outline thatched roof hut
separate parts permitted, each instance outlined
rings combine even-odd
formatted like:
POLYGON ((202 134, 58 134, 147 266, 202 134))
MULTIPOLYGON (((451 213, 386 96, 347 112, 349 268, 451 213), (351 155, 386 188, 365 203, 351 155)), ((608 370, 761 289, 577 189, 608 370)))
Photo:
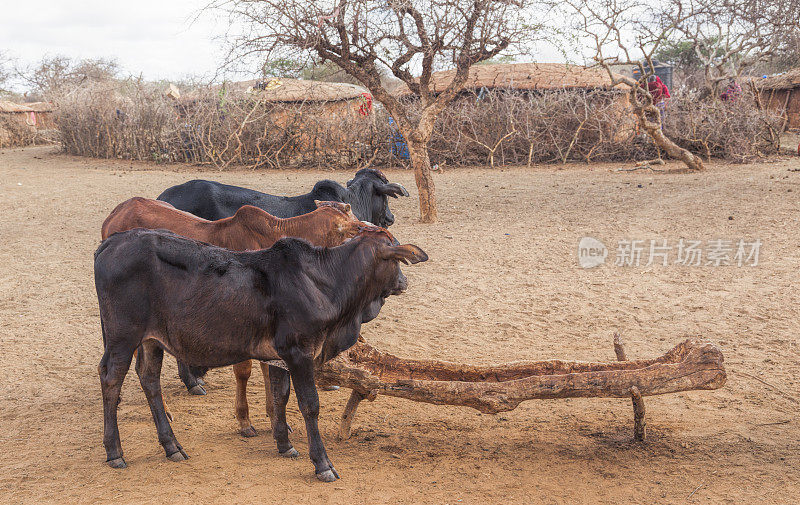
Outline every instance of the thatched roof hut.
MULTIPOLYGON (((271 79, 228 82, 210 88, 193 91, 180 95, 177 101, 185 111, 202 102, 217 102, 223 95, 227 101, 257 97, 263 103, 274 106, 276 113, 282 116, 287 114, 286 109, 292 109, 295 115, 298 107, 305 109, 309 107, 322 108, 333 114, 347 113, 368 116, 372 109, 372 96, 366 88, 346 83, 336 83, 285 78, 271 78, 271 79)), ((171 88, 168 96, 175 96, 171 88)))
MULTIPOLYGON (((459 96, 474 101, 474 95, 482 96, 484 92, 499 90, 530 95, 568 91, 585 92, 587 101, 606 104, 605 110, 611 109, 612 113, 603 117, 608 136, 621 141, 635 132, 635 123, 630 111, 628 95, 622 87, 612 86, 612 80, 604 68, 554 63, 516 63, 514 64, 497 64, 475 65, 470 68, 467 80, 459 96)), ((431 80, 432 89, 435 93, 445 90, 455 76, 455 69, 432 73, 431 80)), ((394 96, 401 98, 409 98, 413 96, 407 85, 403 84, 393 91, 394 96)))
POLYGON ((51 129, 55 127, 52 116, 54 109, 53 103, 43 102, 37 102, 21 104, 8 101, 0 101, 0 112, 3 116, 6 124, 11 121, 22 127, 28 128, 32 130, 51 129))
POLYGON ((353 84, 324 82, 283 78, 274 78, 266 80, 254 80, 231 83, 226 83, 223 87, 233 93, 248 93, 257 94, 260 99, 269 102, 332 102, 359 99, 369 91, 364 88, 353 84))
MULTIPOLYGON (((510 89, 524 91, 551 91, 567 89, 600 90, 609 90, 613 87, 607 72, 602 68, 554 63, 516 63, 514 64, 497 64, 475 65, 471 67, 464 87, 467 91, 484 89, 510 89)), ((450 84, 455 75, 455 69, 433 73, 431 78, 433 92, 441 92, 450 84)), ((404 83, 393 92, 397 96, 408 96, 412 93, 404 83)))
POLYGON ((48 102, 34 102, 30 103, 27 103, 23 105, 31 109, 36 112, 40 112, 44 113, 49 112, 53 112, 54 108, 53 104, 48 102))
POLYGON ((38 112, 33 108, 26 104, 20 104, 8 101, 0 101, 0 147, 27 145, 33 142, 38 128, 43 128, 42 121, 45 115, 49 116, 51 113, 46 113, 38 112))
MULTIPOLYGON (((341 152, 349 152, 353 149, 352 132, 348 125, 363 125, 362 121, 374 121, 372 110, 372 95, 365 88, 352 84, 315 81, 283 78, 227 82, 216 86, 181 93, 172 87, 165 93, 176 100, 176 109, 180 118, 185 118, 187 123, 205 123, 212 133, 218 129, 230 128, 229 120, 236 117, 238 132, 231 135, 253 138, 262 138, 270 130, 273 137, 285 136, 284 145, 288 145, 286 152, 295 151, 298 159, 313 153, 332 157, 341 152)), ((254 152, 264 146, 252 141, 246 148, 254 152)))
MULTIPOLYGON (((236 82, 228 82, 214 86, 210 89, 215 97, 223 91, 231 97, 253 95, 266 102, 283 103, 309 102, 313 103, 358 100, 369 94, 367 89, 352 84, 315 81, 284 78, 270 78, 272 79, 251 80, 236 82)), ((202 99, 211 95, 204 93, 202 89, 182 94, 179 99, 181 101, 202 99)))
POLYGON ((8 101, 4 101, 0 100, 0 113, 6 113, 10 114, 19 113, 25 113, 34 112, 33 109, 25 105, 12 102, 8 101))
POLYGON ((758 88, 772 90, 772 89, 781 90, 800 88, 800 68, 796 68, 780 74, 779 74, 756 80, 756 84, 758 88))
POLYGON ((784 128, 791 129, 800 129, 800 68, 796 68, 784 73, 755 80, 754 83, 759 92, 762 102, 770 109, 784 118, 784 128))

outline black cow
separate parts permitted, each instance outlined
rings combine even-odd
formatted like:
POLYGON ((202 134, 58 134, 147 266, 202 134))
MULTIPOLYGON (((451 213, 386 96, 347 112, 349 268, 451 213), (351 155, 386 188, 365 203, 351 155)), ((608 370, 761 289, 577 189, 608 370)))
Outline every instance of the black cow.
MULTIPOLYGON (((241 187, 222 184, 214 181, 194 180, 168 188, 157 198, 179 209, 208 220, 216 220, 233 216, 243 205, 252 205, 260 208, 279 218, 290 218, 314 211, 317 207, 315 201, 333 201, 349 203, 354 214, 357 218, 386 228, 395 222, 388 205, 388 197, 409 196, 407 190, 400 184, 390 183, 381 171, 373 169, 362 169, 357 172, 352 180, 348 181, 346 188, 331 180, 318 181, 310 193, 297 196, 276 196, 241 187)), ((189 367, 178 361, 179 376, 190 393, 200 395, 206 394, 202 377, 207 370, 200 367, 189 367)))
POLYGON ((216 220, 232 216, 241 207, 245 205, 256 206, 279 218, 290 218, 311 212, 316 209, 315 200, 349 203, 355 216, 359 219, 383 227, 388 227, 393 224, 394 218, 388 206, 388 197, 409 196, 408 192, 402 185, 389 182, 381 171, 373 169, 363 169, 358 171, 353 179, 347 182, 347 188, 332 180, 324 180, 317 182, 311 192, 297 196, 275 196, 249 189, 205 180, 193 180, 167 189, 157 198, 178 208, 208 220, 216 220))
POLYGON ((399 245, 385 229, 369 226, 345 244, 331 248, 314 247, 302 239, 288 238, 278 241, 272 248, 253 252, 235 252, 180 237, 164 230, 136 229, 112 235, 101 244, 95 254, 95 277, 105 352, 98 367, 104 406, 104 442, 110 467, 125 468, 117 422, 117 407, 122 384, 137 349, 136 369, 157 428, 158 438, 169 460, 180 461, 188 457, 174 436, 165 412, 159 380, 164 349, 187 364, 217 368, 250 359, 267 360, 283 359, 289 374, 273 366, 270 374, 275 410, 273 433, 280 454, 291 457, 299 455, 289 441, 285 409, 289 393, 289 376, 294 383, 299 407, 306 423, 311 458, 318 478, 325 482, 339 478, 326 453, 317 425, 319 405, 314 379, 314 367, 356 344, 362 322, 376 316, 386 297, 407 288, 398 263, 427 261, 427 255, 415 245, 399 245))

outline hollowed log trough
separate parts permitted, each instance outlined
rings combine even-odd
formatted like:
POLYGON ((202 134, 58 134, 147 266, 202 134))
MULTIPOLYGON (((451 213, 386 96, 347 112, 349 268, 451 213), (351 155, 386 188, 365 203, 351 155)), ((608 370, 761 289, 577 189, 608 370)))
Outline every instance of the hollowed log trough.
POLYGON ((373 400, 379 394, 434 404, 472 407, 483 413, 493 414, 512 410, 525 400, 583 397, 632 398, 634 410, 634 439, 644 440, 644 405, 642 397, 693 390, 711 390, 721 388, 727 379, 721 351, 711 343, 687 339, 659 358, 627 361, 620 338, 615 334, 614 346, 618 362, 572 362, 557 360, 517 362, 485 366, 477 366, 440 361, 404 359, 378 350, 360 338, 358 343, 335 359, 325 364, 317 371, 318 383, 322 385, 335 385, 353 390, 342 417, 340 438, 349 438, 352 421, 359 403, 364 399, 373 400))

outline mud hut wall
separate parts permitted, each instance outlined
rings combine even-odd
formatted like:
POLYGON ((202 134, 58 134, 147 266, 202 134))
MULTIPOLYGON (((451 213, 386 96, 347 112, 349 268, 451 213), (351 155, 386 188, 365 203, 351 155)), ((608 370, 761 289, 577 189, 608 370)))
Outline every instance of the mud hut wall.
POLYGON ((800 128, 800 87, 795 88, 773 89, 764 89, 760 91, 762 103, 766 104, 766 107, 776 115, 785 119, 785 129, 796 129, 800 128))
POLYGON ((787 101, 785 103, 787 104, 785 112, 787 123, 786 128, 796 129, 800 129, 800 88, 794 88, 785 91, 789 96, 787 101))
POLYGON ((55 129, 56 125, 52 111, 38 111, 34 112, 36 121, 35 128, 40 130, 45 129, 55 129))
POLYGON ((29 112, 0 112, 0 148, 9 147, 15 147, 29 145, 35 142, 37 129, 29 124, 29 112))
POLYGON ((297 102, 274 104, 270 113, 272 121, 276 127, 291 130, 295 138, 294 143, 298 149, 309 152, 329 155, 350 148, 352 144, 351 133, 347 126, 360 119, 367 120, 364 116, 360 115, 358 111, 360 103, 356 100, 342 100, 336 101, 315 103, 297 102))

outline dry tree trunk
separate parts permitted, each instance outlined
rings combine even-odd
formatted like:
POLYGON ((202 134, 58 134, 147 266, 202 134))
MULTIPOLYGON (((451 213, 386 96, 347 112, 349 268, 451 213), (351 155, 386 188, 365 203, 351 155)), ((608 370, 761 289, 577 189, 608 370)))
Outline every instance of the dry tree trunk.
POLYGON ((680 147, 663 133, 660 109, 649 100, 644 104, 637 104, 638 84, 637 87, 632 87, 630 91, 631 102, 634 114, 637 118, 640 125, 648 134, 653 140, 657 147, 664 151, 670 158, 682 161, 689 169, 696 170, 702 170, 705 168, 701 158, 686 149, 680 147), (647 115, 658 119, 655 121, 649 119, 647 115))
POLYGON ((409 154, 414 172, 416 185, 418 189, 420 208, 420 220, 424 223, 432 223, 436 221, 438 217, 437 205, 435 195, 435 187, 431 171, 430 159, 428 152, 427 142, 415 142, 406 137, 409 154))
MULTIPOLYGON (((346 426, 342 425, 342 437, 347 438, 357 404, 364 398, 382 394, 428 403, 472 407, 484 413, 495 413, 513 410, 524 400, 581 397, 639 397, 700 389, 717 389, 725 383, 726 375, 721 352, 712 344, 686 340, 661 357, 648 360, 620 361, 605 363, 550 361, 516 362, 489 366, 477 366, 432 360, 403 359, 376 349, 361 339, 356 345, 318 370, 317 379, 320 384, 343 386, 354 390, 345 412, 346 426)), ((643 416, 643 407, 638 415, 643 416)))

